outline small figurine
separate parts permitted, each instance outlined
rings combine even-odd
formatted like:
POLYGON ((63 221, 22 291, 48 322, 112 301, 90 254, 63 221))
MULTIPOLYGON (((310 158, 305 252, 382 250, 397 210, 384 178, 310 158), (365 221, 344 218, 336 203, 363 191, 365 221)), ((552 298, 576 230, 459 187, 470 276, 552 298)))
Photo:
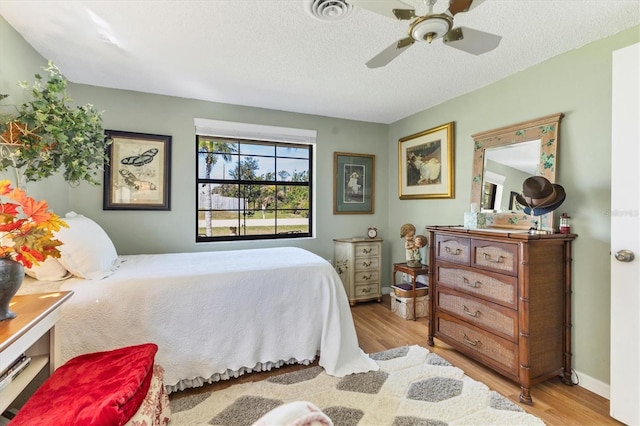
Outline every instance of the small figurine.
POLYGON ((420 248, 425 247, 428 241, 424 235, 417 235, 414 240, 413 263, 407 262, 409 267, 422 267, 420 248))
POLYGON ((413 261, 413 255, 415 246, 414 242, 414 238, 416 230, 415 226, 411 224, 405 224, 401 226, 400 236, 405 239, 406 260, 408 264, 413 261))
POLYGON ((420 248, 427 246, 427 238, 423 235, 415 236, 416 229, 414 225, 410 224, 403 224, 400 231, 400 236, 405 239, 406 261, 408 267, 422 267, 420 248))

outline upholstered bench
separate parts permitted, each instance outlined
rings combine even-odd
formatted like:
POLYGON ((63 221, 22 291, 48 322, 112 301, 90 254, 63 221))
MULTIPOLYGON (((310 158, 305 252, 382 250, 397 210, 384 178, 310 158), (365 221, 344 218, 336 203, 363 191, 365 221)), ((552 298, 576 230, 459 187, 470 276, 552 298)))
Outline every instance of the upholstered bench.
POLYGON ((70 360, 54 372, 33 395, 18 412, 10 424, 14 426, 25 425, 81 425, 85 426, 94 425, 167 425, 170 417, 169 401, 163 382, 164 371, 161 366, 154 364, 157 345, 149 343, 102 352, 81 355, 70 360))

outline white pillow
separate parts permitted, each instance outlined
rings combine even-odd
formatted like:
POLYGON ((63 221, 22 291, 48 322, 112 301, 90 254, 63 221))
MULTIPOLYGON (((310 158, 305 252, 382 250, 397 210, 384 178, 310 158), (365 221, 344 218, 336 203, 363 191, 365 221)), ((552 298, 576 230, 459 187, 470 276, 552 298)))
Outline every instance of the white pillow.
POLYGON ((71 211, 65 215, 64 221, 68 224, 70 228, 62 228, 55 234, 63 244, 58 247, 61 253, 60 264, 75 276, 88 279, 101 279, 110 275, 117 266, 118 262, 118 255, 112 242, 104 230, 94 221, 80 214, 71 211))
POLYGON ((56 258, 48 257, 44 262, 40 262, 37 266, 35 265, 30 268, 25 268, 25 273, 31 277, 41 281, 59 281, 70 277, 71 276, 68 271, 64 268, 56 258))

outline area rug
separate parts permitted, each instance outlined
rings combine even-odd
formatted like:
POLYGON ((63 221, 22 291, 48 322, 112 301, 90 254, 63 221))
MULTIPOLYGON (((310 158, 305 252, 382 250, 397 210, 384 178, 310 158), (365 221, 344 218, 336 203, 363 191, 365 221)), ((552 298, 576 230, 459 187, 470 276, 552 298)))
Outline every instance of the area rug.
POLYGON ((483 384, 468 377, 458 368, 424 348, 416 345, 396 348, 370 355, 380 366, 380 371, 355 374, 340 378, 330 376, 317 366, 276 376, 257 382, 250 382, 231 386, 223 390, 178 398, 171 401, 172 419, 170 425, 218 425, 233 426, 250 425, 270 410, 284 403, 295 401, 310 401, 328 415, 336 426, 381 426, 385 425, 402 426, 427 425, 431 426, 450 425, 544 425, 542 421, 483 384))

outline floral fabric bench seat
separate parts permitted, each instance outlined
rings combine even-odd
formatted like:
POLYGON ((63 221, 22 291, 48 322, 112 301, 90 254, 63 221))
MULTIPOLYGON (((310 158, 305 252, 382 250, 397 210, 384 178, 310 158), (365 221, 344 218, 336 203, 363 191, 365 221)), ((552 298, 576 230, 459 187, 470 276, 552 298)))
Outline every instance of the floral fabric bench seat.
POLYGON ((169 401, 163 382, 163 370, 161 366, 153 364, 158 345, 148 343, 140 345, 126 347, 109 351, 92 353, 78 356, 70 360, 54 372, 22 407, 11 422, 11 426, 28 425, 92 425, 167 425, 170 417, 169 401))

